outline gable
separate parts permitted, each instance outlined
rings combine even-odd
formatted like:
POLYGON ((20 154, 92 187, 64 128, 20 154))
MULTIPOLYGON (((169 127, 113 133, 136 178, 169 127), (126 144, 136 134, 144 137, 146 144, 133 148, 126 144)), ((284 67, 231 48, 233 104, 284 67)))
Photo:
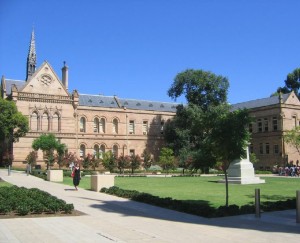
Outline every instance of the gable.
POLYGON ((300 105, 300 102, 297 96, 294 92, 291 92, 287 98, 284 102, 285 104, 294 105, 300 105))
POLYGON ((30 80, 27 81, 25 86, 20 90, 19 91, 28 93, 32 93, 43 94, 52 95, 69 96, 69 94, 48 62, 44 62, 40 67, 33 75, 30 80))

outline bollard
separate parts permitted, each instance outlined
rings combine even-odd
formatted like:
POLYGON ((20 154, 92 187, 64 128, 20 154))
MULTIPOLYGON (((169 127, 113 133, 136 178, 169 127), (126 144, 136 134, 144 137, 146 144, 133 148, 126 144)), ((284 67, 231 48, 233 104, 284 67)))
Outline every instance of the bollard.
POLYGON ((296 191, 296 222, 299 223, 300 223, 300 190, 296 191))
POLYGON ((11 174, 10 164, 8 167, 8 176, 12 175, 11 174))
POLYGON ((259 218, 261 217, 260 206, 260 189, 255 189, 255 217, 259 218))

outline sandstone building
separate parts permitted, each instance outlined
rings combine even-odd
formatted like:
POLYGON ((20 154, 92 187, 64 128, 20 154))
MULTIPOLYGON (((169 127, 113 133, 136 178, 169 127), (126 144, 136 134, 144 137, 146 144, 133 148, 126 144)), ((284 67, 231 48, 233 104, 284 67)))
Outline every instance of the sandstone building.
MULTIPOLYGON (((9 98, 16 102, 19 111, 24 115, 28 117, 30 130, 25 137, 20 138, 19 142, 13 144, 12 152, 14 156, 14 166, 22 165, 30 151, 32 151, 31 145, 34 139, 45 133, 52 133, 63 143, 67 145, 68 151, 76 153, 77 157, 83 157, 88 154, 101 153, 111 150, 117 156, 121 154, 127 155, 132 154, 136 154, 141 155, 145 148, 157 158, 161 146, 163 142, 163 130, 165 122, 173 117, 176 111, 176 104, 172 103, 138 100, 120 98, 116 96, 90 95, 81 94, 76 90, 69 92, 68 87, 68 67, 64 64, 62 71, 62 76, 61 80, 49 63, 45 61, 40 67, 36 69, 36 61, 35 40, 34 31, 32 33, 27 62, 26 81, 8 79, 2 76, 1 85, 2 89, 1 92, 3 98, 9 98)), ((39 162, 43 161, 43 156, 40 150, 38 156, 39 162)))
MULTIPOLYGON (((45 133, 53 133, 61 142, 66 144, 69 152, 74 152, 79 157, 83 157, 88 154, 102 153, 110 150, 116 155, 142 154, 145 148, 157 158, 163 142, 164 124, 175 115, 177 104, 173 103, 126 99, 115 96, 91 95, 81 94, 76 90, 68 91, 68 67, 64 63, 61 80, 49 63, 45 62, 37 68, 34 32, 32 32, 27 62, 26 80, 18 80, 8 79, 3 76, 1 82, 1 94, 3 98, 9 98, 16 102, 19 111, 28 117, 30 130, 25 137, 20 138, 19 142, 13 144, 10 152, 14 155, 13 162, 15 166, 22 165, 28 153, 32 150, 31 145, 34 139, 45 133)), ((295 163, 300 158, 297 150, 284 142, 283 133, 299 125, 300 117, 300 103, 294 92, 277 97, 273 97, 240 103, 233 105, 234 109, 247 108, 255 119, 249 128, 252 135, 250 152, 254 152, 260 161, 255 165, 256 169, 272 169, 273 165, 283 166, 291 160, 295 163)), ((43 164, 43 154, 39 152, 39 161, 43 164)))

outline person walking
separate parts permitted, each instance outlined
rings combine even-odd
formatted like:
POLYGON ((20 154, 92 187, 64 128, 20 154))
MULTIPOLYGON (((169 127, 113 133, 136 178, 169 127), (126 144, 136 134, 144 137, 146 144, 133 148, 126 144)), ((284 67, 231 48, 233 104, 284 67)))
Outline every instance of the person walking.
POLYGON ((77 186, 79 185, 81 177, 80 174, 80 168, 78 163, 77 162, 73 168, 73 184, 75 188, 76 192, 78 190, 77 186))

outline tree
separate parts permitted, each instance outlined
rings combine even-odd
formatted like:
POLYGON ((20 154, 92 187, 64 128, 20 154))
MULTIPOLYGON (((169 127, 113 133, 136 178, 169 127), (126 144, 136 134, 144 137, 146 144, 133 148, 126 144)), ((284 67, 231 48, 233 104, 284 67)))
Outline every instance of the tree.
POLYGON ((35 151, 31 151, 27 156, 25 160, 26 160, 27 164, 30 164, 28 165, 32 166, 36 165, 37 156, 37 152, 35 151))
POLYGON ((117 167, 119 170, 120 175, 122 173, 124 173, 124 169, 129 167, 131 160, 130 156, 126 155, 123 155, 123 154, 119 156, 116 161, 117 163, 117 167))
POLYGON ((112 151, 108 151, 103 154, 103 164, 104 168, 109 170, 112 174, 114 167, 115 169, 116 165, 114 154, 113 155, 112 151))
POLYGON ((296 126, 295 128, 289 131, 288 130, 284 136, 284 138, 285 142, 291 145, 296 148, 297 151, 300 155, 300 126, 296 126))
POLYGON ((61 143, 58 143, 56 148, 57 152, 56 158, 55 158, 58 165, 59 165, 59 169, 61 169, 61 167, 62 167, 64 163, 64 159, 66 148, 67 148, 65 144, 61 143))
POLYGON ((164 148, 161 149, 161 154, 160 152, 159 160, 158 164, 162 167, 164 171, 168 172, 170 169, 174 169, 175 167, 175 157, 174 157, 172 149, 164 147, 164 148))
POLYGON ((150 152, 146 149, 143 152, 142 156, 143 160, 143 167, 144 167, 146 171, 151 167, 152 163, 152 157, 150 152))
POLYGON ((288 74, 286 80, 283 82, 285 82, 285 86, 283 87, 279 87, 277 90, 277 92, 285 93, 289 93, 292 91, 294 91, 297 96, 299 97, 300 79, 300 68, 297 68, 293 70, 294 71, 288 74))
POLYGON ((45 161, 47 165, 47 169, 49 169, 49 167, 53 166, 55 160, 54 153, 55 150, 60 152, 61 154, 61 150, 66 147, 62 145, 61 144, 56 138, 55 135, 50 133, 51 134, 43 134, 32 142, 32 148, 36 151, 38 151, 40 149, 44 152, 46 157, 45 161))
POLYGON ((101 159, 99 158, 99 154, 98 152, 95 156, 94 154, 90 162, 90 166, 92 167, 95 172, 96 168, 98 168, 101 162, 101 159))
POLYGON ((228 112, 222 114, 214 124, 214 127, 212 133, 212 140, 214 144, 214 153, 218 160, 222 162, 222 169, 225 175, 226 199, 226 207, 228 207, 228 201, 229 197, 228 190, 228 181, 227 170, 231 162, 236 159, 246 156, 246 149, 248 145, 250 138, 250 134, 248 130, 248 127, 252 120, 247 110, 243 108, 243 110, 228 111, 228 112))
POLYGON ((207 110, 208 107, 212 105, 215 106, 220 104, 226 102, 227 98, 227 92, 229 85, 228 79, 224 77, 206 71, 189 69, 185 71, 178 74, 177 75, 171 87, 168 91, 168 95, 174 99, 177 98, 184 94, 189 104, 194 104, 199 106, 203 110, 207 110))
POLYGON ((134 173, 134 170, 138 169, 138 167, 139 169, 142 162, 143 161, 139 155, 132 155, 131 158, 130 166, 132 174, 134 173))
POLYGON ((83 159, 82 163, 82 167, 85 169, 88 169, 89 168, 91 164, 92 156, 91 154, 87 154, 83 159))
POLYGON ((9 160, 9 165, 12 160, 12 152, 11 148, 12 143, 17 142, 19 138, 25 136, 29 129, 28 123, 28 119, 20 112, 17 109, 15 102, 6 100, 0 98, 0 145, 1 143, 0 150, 0 160, 1 164, 2 162, 3 155, 9 160))

